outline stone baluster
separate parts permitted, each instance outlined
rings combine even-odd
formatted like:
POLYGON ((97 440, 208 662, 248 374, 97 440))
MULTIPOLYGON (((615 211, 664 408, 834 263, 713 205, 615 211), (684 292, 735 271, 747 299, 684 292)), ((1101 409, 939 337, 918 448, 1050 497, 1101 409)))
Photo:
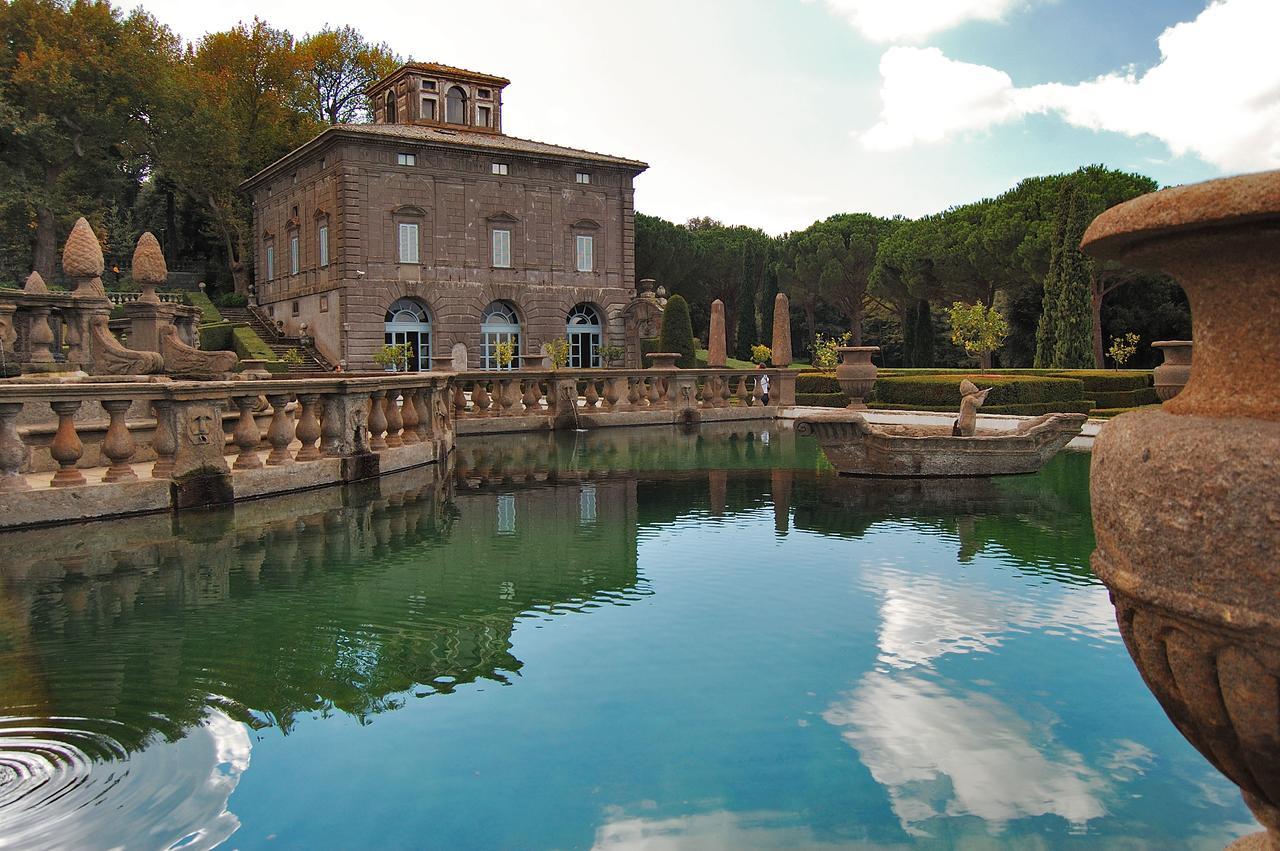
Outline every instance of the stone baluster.
POLYGON ((61 400, 50 403, 50 407, 60 420, 50 448, 50 455, 59 465, 59 470, 55 473, 51 483, 51 487, 62 487, 82 485, 86 483, 84 475, 75 467, 83 453, 83 445, 76 432, 73 417, 82 404, 81 400, 61 400))
MULTIPOLYGON (((388 444, 385 438, 385 434, 387 430, 387 421, 381 399, 382 394, 376 391, 370 395, 368 419, 370 442, 370 449, 375 452, 384 450, 388 448, 388 444)), ((457 402, 457 394, 455 394, 455 406, 457 402)))
POLYGON ((177 447, 177 438, 174 425, 173 404, 171 400, 153 400, 152 407, 156 422, 151 445, 157 457, 152 468, 151 478, 171 478, 174 470, 177 447))
POLYGON ((29 358, 31 363, 54 363, 53 347, 56 340, 50 322, 50 308, 46 306, 33 306, 29 310, 27 345, 29 350, 29 358))
POLYGON ((512 379, 505 378, 498 381, 499 391, 498 390, 499 416, 510 416, 514 403, 512 379))
POLYGON ((0 493, 9 493, 27 490, 31 487, 20 471, 26 463, 30 452, 23 443, 17 429, 17 418, 23 407, 23 402, 0 402, 0 493))
POLYGON ((385 441, 388 448, 400 447, 404 443, 400 433, 403 428, 403 420, 398 402, 399 390, 394 389, 385 391, 383 395, 383 405, 387 427, 385 441))
POLYGON ((584 407, 590 412, 595 410, 599 404, 600 398, 597 388, 597 381, 593 378, 589 378, 585 381, 584 400, 584 407))
POLYGON ((420 392, 420 388, 407 388, 402 391, 403 402, 400 412, 403 428, 401 439, 404 445, 418 444, 421 440, 418 432, 419 416, 415 400, 420 392))
POLYGON ((318 409, 320 397, 318 393, 298 394, 298 399, 300 410, 295 429, 295 437, 301 444, 296 456, 296 461, 308 461, 320 458, 321 454, 317 442, 321 435, 321 427, 318 415, 318 409))
POLYGON ((240 450, 233 466, 234 469, 255 469, 264 466, 256 450, 261 440, 261 431, 254 417, 254 408, 259 398, 255 395, 237 396, 233 400, 239 412, 239 417, 232 436, 233 442, 240 450))
POLYGON ((731 392, 728 378, 722 375, 719 379, 718 386, 720 389, 720 395, 717 403, 717 407, 728 407, 731 396, 731 392))
POLYGON ((273 411, 272 418, 269 424, 267 438, 272 447, 265 462, 267 466, 290 465, 294 462, 287 449, 294 436, 294 427, 287 407, 291 394, 281 393, 266 394, 273 411))
POLYGON ((536 405, 533 396, 534 388, 536 381, 532 379, 524 379, 520 381, 521 395, 521 401, 523 412, 527 414, 533 413, 536 405))
POLYGON ((716 380, 715 376, 711 374, 703 375, 701 390, 699 396, 700 402, 700 406, 704 408, 710 408, 714 407, 714 399, 717 395, 716 386, 716 380))
POLYGON ((488 415, 492 404, 492 400, 487 389, 488 382, 484 380, 479 380, 473 385, 473 389, 471 395, 471 400, 474 411, 477 416, 484 416, 488 415))
POLYGON ((614 378, 604 378, 604 403, 603 407, 605 411, 610 412, 614 410, 618 404, 619 400, 623 398, 619 385, 620 379, 614 378))
POLYGON ((648 400, 650 408, 659 408, 661 405, 661 379, 656 376, 650 376, 648 380, 648 400))
POLYGON ((136 450, 136 444, 127 427, 126 415, 133 402, 129 399, 102 400, 101 405, 109 416, 109 425, 100 448, 102 454, 111 462, 102 480, 106 482, 130 481, 138 478, 129 462, 136 450))
POLYGON ((736 394, 739 404, 744 407, 748 407, 750 403, 748 388, 748 380, 746 376, 737 376, 737 390, 736 394))
POLYGON ((421 441, 430 441, 433 437, 433 424, 431 412, 431 401, 437 391, 434 387, 418 388, 413 395, 414 406, 417 417, 417 432, 421 441))
POLYGON ((460 418, 466 413, 467 399, 461 381, 454 384, 453 399, 453 405, 456 417, 460 418))
POLYGON ((640 388, 643 380, 636 377, 627 377, 627 408, 630 409, 641 407, 641 397, 640 388))
POLYGON ((761 377, 765 373, 762 373, 755 378, 754 387, 751 396, 751 404, 755 406, 761 406, 765 405, 763 387, 761 377))

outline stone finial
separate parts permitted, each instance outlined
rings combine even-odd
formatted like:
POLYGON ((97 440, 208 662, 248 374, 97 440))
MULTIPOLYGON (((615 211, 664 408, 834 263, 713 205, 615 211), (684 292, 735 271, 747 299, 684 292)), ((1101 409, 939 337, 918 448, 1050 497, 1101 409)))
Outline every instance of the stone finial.
POLYGON ((24 284, 23 291, 32 294, 44 294, 48 293, 48 289, 41 275, 36 271, 32 271, 24 284))
POLYGON ((727 354, 725 312, 724 303, 719 299, 712 301, 708 345, 708 367, 717 368, 724 368, 727 364, 727 354))
POLYGON ((144 232, 139 238, 133 255, 131 275, 133 280, 148 289, 164 285, 167 280, 167 266, 158 241, 151 232, 144 232))
POLYGON ((63 253, 63 270, 70 279, 100 277, 104 269, 104 259, 100 244, 90 225, 84 217, 80 217, 76 222, 66 242, 63 253))
POLYGON ((775 298, 771 347, 771 360, 774 366, 782 367, 789 366, 792 362, 790 317, 788 296, 780 291, 775 298))

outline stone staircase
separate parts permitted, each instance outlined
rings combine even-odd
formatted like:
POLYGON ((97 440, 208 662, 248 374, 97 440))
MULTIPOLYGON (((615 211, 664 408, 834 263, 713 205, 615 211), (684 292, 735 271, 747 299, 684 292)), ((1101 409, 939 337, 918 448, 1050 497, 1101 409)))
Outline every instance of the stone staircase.
POLYGON ((303 357, 303 364, 288 364, 287 375, 315 375, 333 373, 333 366, 313 347, 303 348, 300 338, 281 335, 273 325, 264 319, 255 311, 246 307, 220 307, 219 311, 225 321, 246 324, 255 332, 272 351, 278 359, 283 360, 285 353, 295 348, 303 357))

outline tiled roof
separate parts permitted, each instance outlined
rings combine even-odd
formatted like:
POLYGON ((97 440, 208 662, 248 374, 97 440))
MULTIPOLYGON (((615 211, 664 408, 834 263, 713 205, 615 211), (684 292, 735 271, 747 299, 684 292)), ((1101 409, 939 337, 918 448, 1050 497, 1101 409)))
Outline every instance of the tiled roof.
POLYGON ((334 135, 349 135, 401 140, 442 147, 454 147, 537 156, 555 157, 629 168, 639 171, 647 169, 648 165, 641 161, 492 133, 479 133, 421 125, 397 124, 342 124, 329 127, 312 139, 243 182, 240 187, 245 190, 302 153, 317 146, 327 137, 334 135))

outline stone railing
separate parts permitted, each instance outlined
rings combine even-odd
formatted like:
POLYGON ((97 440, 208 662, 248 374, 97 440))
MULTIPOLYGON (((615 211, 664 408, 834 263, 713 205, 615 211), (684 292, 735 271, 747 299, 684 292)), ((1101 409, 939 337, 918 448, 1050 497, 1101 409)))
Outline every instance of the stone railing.
MULTIPOLYGON (((138 382, 0 383, 0 508, 16 493, 154 478, 181 483, 199 480, 207 502, 228 502, 235 498, 231 471, 257 470, 325 459, 342 460, 327 477, 342 482, 379 474, 378 454, 387 450, 424 444, 423 451, 396 462, 397 468, 439 459, 452 448, 453 430, 447 387, 449 376, 434 372, 369 377, 197 382, 138 382), (32 473, 32 448, 46 449, 34 428, 18 424, 45 419, 46 410, 58 425, 47 445, 48 456, 58 466, 50 478, 32 473), (83 437, 98 440, 96 457, 103 466, 82 470, 85 448, 83 437), (102 408, 108 423, 105 430, 84 418, 82 407, 102 408), (149 445, 140 448, 133 432, 150 433, 149 445), (270 410, 265 434, 257 419, 270 410), (234 453, 231 465, 223 456, 234 453)), ((297 489, 286 481, 267 490, 297 489)), ((320 476, 305 486, 333 483, 320 476)))
POLYGON ((795 373, 789 370, 677 369, 578 369, 463 372, 454 376, 452 402, 455 416, 461 419, 528 416, 551 416, 558 420, 577 416, 641 411, 704 411, 729 408, 773 408, 795 404, 795 373), (769 391, 766 403, 761 376, 769 377, 769 391))
MULTIPOLYGON (((143 294, 139 292, 107 291, 106 295, 113 305, 119 306, 139 301, 143 294)), ((186 304, 186 298, 182 293, 162 292, 155 293, 160 303, 169 304, 186 304)))

